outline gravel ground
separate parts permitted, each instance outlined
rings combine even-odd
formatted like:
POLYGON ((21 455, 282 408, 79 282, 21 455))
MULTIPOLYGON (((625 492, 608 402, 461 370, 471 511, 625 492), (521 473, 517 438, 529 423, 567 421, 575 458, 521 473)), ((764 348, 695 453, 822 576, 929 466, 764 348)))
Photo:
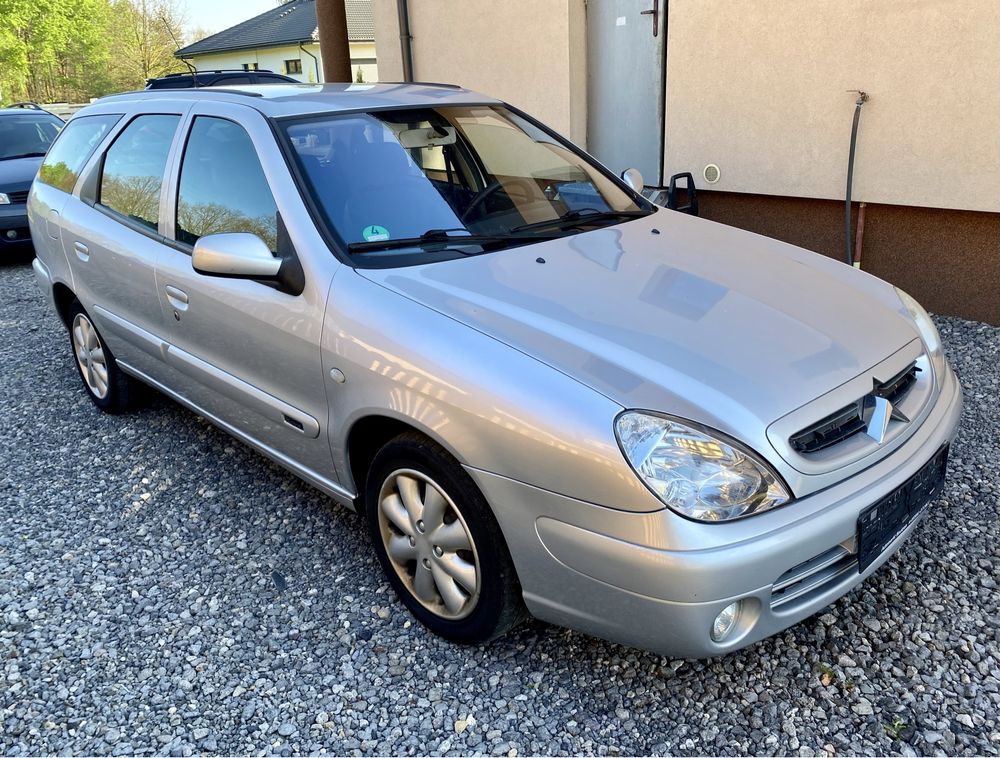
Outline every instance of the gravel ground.
POLYGON ((485 648, 455 648, 414 625, 382 579, 360 520, 180 406, 160 398, 139 414, 115 418, 98 414, 79 386, 63 330, 36 291, 29 265, 0 265, 0 744, 5 754, 387 753, 482 754, 794 753, 998 754, 1000 750, 1000 638, 997 583, 1000 572, 1000 329, 946 317, 938 321, 966 391, 967 410, 944 495, 908 546, 872 579, 823 613, 749 649, 711 662, 664 659, 536 622, 485 648))

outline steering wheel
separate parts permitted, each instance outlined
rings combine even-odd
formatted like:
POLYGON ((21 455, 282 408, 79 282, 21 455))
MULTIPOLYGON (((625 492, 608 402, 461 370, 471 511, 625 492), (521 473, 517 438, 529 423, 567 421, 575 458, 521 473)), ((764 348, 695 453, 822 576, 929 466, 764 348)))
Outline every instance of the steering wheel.
POLYGON ((474 211, 478 210, 482 204, 504 186, 498 181, 494 181, 474 195, 467 208, 460 214, 460 221, 465 225, 469 218, 473 216, 474 211))

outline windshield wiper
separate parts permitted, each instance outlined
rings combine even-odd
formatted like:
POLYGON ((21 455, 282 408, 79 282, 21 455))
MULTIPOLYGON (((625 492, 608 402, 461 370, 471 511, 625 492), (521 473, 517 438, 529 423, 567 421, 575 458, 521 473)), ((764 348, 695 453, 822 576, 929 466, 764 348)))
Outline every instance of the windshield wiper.
POLYGON ((479 234, 469 233, 464 227, 454 229, 431 229, 416 237, 367 241, 348 244, 348 253, 361 253, 390 250, 409 247, 419 247, 423 248, 443 246, 453 248, 460 245, 481 245, 517 241, 529 242, 550 239, 555 235, 518 235, 509 233, 487 234, 479 234))
POLYGON ((595 222, 644 217, 648 215, 653 211, 635 210, 625 210, 617 211, 613 210, 601 211, 594 209, 580 209, 568 211, 558 218, 554 219, 521 225, 511 229, 511 233, 516 233, 545 228, 567 229, 579 225, 595 222))
POLYGON ((30 152, 26 153, 1 157, 0 160, 5 160, 25 158, 32 157, 43 157, 47 154, 44 152, 30 152))

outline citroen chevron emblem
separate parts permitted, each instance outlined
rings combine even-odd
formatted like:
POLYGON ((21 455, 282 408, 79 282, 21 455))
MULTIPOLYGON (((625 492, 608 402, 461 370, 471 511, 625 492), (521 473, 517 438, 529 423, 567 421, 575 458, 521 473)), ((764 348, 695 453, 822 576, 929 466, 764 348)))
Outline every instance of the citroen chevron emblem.
POLYGON ((910 421, 902 412, 895 408, 889 400, 877 393, 877 383, 872 392, 859 402, 859 417, 865 425, 865 433, 878 444, 882 444, 884 440, 891 420, 896 420, 904 422, 910 421))

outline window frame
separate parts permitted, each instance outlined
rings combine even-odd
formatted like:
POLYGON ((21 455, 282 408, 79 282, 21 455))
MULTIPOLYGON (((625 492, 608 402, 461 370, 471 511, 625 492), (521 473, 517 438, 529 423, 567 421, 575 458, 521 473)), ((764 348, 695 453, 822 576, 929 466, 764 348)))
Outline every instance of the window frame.
POLYGON ((125 122, 114 132, 106 146, 101 151, 99 161, 86 178, 88 197, 84 198, 81 190, 81 198, 96 210, 132 230, 154 239, 163 240, 164 208, 164 198, 168 183, 172 161, 181 127, 185 121, 185 113, 171 112, 140 112, 131 113, 125 122), (172 116, 178 119, 168 150, 163 172, 160 189, 157 225, 155 229, 131 218, 100 202, 101 188, 107 154, 132 123, 145 116, 172 116))
POLYGON ((286 75, 297 74, 303 74, 302 63, 301 57, 297 59, 286 59, 284 62, 286 75), (297 70, 292 71, 288 64, 295 64, 297 70))

